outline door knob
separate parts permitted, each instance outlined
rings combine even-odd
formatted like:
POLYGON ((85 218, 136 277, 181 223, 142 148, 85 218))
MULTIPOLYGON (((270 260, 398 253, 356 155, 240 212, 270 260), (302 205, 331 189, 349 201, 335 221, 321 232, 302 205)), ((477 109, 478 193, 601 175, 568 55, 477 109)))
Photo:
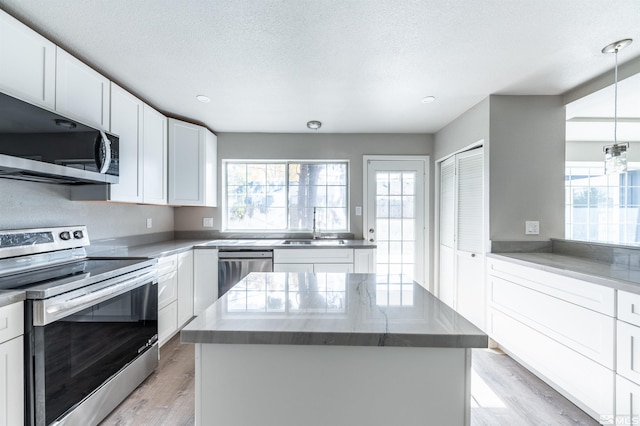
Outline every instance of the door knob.
POLYGON ((369 233, 374 233, 374 228, 370 228, 369 231, 369 233))

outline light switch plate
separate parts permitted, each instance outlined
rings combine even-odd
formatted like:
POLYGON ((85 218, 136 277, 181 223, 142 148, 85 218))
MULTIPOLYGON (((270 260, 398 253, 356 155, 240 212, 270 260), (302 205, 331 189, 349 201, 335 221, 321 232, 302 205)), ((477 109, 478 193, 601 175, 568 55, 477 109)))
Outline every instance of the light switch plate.
POLYGON ((525 235, 539 235, 539 221, 525 221, 525 235))
POLYGON ((146 221, 146 226, 148 229, 152 228, 153 224, 152 223, 152 218, 147 218, 146 221))
POLYGON ((360 206, 356 206, 355 209, 355 215, 357 216, 361 216, 362 214, 362 207, 360 206))
POLYGON ((213 217, 203 217, 203 227, 208 228, 212 228, 213 226, 213 217))

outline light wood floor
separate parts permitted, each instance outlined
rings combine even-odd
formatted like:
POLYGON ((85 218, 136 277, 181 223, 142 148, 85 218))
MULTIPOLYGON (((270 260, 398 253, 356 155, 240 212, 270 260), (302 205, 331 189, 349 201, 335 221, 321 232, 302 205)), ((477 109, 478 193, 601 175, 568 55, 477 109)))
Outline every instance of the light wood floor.
MULTIPOLYGON (((476 426, 524 426, 598 425, 598 423, 508 356, 498 350, 473 350, 472 403, 471 425, 476 426)), ((180 344, 178 335, 161 348, 159 368, 115 410, 100 426, 119 426, 162 425, 171 426, 194 425, 194 345, 180 344)))

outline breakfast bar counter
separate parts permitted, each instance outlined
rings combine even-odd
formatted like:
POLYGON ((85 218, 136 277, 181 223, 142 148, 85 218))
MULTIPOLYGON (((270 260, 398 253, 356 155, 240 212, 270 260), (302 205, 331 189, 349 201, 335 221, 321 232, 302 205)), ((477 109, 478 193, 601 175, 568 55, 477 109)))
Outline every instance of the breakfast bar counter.
POLYGON ((373 274, 251 273, 181 331, 182 343, 196 343, 196 424, 201 425, 343 425, 434 424, 469 425, 471 348, 486 347, 488 339, 486 335, 418 284, 398 276, 382 276, 373 274))

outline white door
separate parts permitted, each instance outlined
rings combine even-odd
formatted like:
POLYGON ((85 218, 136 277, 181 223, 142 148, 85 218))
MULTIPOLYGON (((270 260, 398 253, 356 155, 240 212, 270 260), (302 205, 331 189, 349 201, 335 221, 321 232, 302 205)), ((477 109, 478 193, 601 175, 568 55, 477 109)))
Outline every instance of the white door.
POLYGON ((483 208, 484 204, 483 177, 483 149, 479 148, 456 155, 457 192, 456 237, 456 266, 455 275, 457 283, 457 295, 456 310, 476 325, 483 328, 485 322, 484 263, 484 225, 483 208))
POLYGON ((456 293, 455 277, 453 265, 455 264, 455 217, 456 213, 455 202, 455 165, 455 155, 441 163, 440 174, 440 183, 439 204, 440 208, 439 221, 439 269, 438 292, 439 298, 455 309, 456 293))
POLYGON ((485 307, 484 278, 484 203, 483 174, 483 148, 477 148, 457 154, 442 162, 440 168, 439 211, 439 280, 438 296, 477 326, 484 327, 485 307))
POLYGON ((426 244, 427 239, 426 222, 426 199, 425 195, 428 165, 428 157, 411 158, 401 157, 390 157, 378 158, 365 156, 366 193, 364 238, 377 244, 376 257, 376 274, 402 274, 423 285, 427 285, 428 263, 426 244))

